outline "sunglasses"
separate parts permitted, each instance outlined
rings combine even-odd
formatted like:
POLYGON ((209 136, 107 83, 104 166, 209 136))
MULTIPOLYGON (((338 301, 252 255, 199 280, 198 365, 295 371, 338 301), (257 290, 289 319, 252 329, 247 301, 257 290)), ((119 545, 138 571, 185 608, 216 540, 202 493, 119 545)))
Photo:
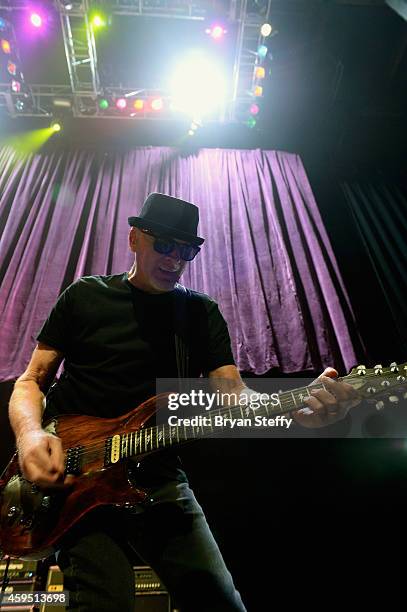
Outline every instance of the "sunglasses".
POLYGON ((167 255, 173 252, 174 248, 176 248, 178 252, 181 259, 185 261, 189 261, 193 260, 200 250, 200 247, 194 245, 188 244, 181 244, 163 236, 158 235, 154 233, 149 230, 142 229, 141 231, 146 234, 151 236, 155 239, 153 246, 155 251, 161 254, 167 255))

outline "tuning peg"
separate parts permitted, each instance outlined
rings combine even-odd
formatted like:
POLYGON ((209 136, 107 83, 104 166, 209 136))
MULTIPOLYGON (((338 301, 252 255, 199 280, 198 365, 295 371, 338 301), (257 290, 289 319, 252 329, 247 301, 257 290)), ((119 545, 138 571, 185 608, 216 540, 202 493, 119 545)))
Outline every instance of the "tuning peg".
POLYGON ((390 368, 391 372, 398 372, 399 370, 396 362, 393 362, 390 364, 390 368))
POLYGON ((380 364, 378 364, 373 367, 375 375, 379 375, 383 374, 383 366, 380 364))
POLYGON ((376 402, 376 410, 379 411, 383 410, 384 406, 385 406, 384 402, 380 400, 381 401, 376 402))
POLYGON ((356 369, 358 375, 361 376, 365 375, 366 373, 366 366, 364 365, 358 365, 356 369))
POLYGON ((394 395, 390 396, 388 397, 390 398, 388 398, 391 403, 398 403, 399 401, 399 397, 394 395))

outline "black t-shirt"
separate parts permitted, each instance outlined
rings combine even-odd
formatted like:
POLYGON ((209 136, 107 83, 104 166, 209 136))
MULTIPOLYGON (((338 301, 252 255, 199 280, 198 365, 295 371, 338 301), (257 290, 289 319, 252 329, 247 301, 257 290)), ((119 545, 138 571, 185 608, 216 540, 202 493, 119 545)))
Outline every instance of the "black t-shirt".
MULTIPOLYGON (((64 352, 64 373, 47 394, 47 416, 65 413, 85 414, 103 417, 115 417, 126 413, 156 393, 156 378, 177 378, 175 343, 174 300, 179 299, 177 290, 162 294, 148 294, 134 287, 127 279, 127 273, 108 276, 87 276, 76 281, 62 293, 38 335, 37 340, 64 352)), ((189 290, 186 305, 189 335, 190 365, 189 377, 196 378, 224 365, 234 364, 227 327, 215 301, 204 294, 189 290)))

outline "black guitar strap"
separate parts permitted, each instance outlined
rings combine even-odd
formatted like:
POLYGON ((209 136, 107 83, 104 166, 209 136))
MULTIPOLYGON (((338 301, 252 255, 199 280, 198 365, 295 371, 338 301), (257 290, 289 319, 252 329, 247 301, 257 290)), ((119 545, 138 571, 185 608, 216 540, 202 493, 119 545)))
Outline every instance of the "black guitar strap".
POLYGON ((175 339, 175 348, 178 377, 180 380, 180 392, 183 386, 183 381, 189 377, 189 360, 190 356, 189 337, 189 320, 187 304, 190 293, 188 289, 181 284, 177 284, 175 289, 174 302, 174 317, 175 339))

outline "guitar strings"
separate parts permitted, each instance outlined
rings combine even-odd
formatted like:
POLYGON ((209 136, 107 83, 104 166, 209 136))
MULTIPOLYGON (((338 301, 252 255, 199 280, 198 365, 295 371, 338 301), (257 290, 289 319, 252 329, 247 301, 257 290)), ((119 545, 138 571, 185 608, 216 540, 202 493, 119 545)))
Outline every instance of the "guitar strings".
MULTIPOLYGON (((302 392, 308 390, 311 386, 314 390, 316 388, 323 389, 326 387, 321 383, 317 383, 306 387, 302 387, 285 391, 279 396, 283 401, 280 400, 280 404, 283 409, 284 401, 288 404, 292 404, 292 397, 294 393, 302 392)), ((105 447, 106 441, 101 441, 91 444, 78 452, 79 455, 82 457, 88 454, 96 453, 99 449, 104 451, 105 447)), ((358 374, 346 376, 343 382, 359 380, 367 381, 372 380, 378 381, 378 375, 374 374, 366 374, 362 376, 358 374)), ((218 410, 216 414, 219 415, 226 415, 231 410, 237 408, 237 406, 233 406, 231 407, 223 407, 218 410)), ((153 426, 146 429, 141 429, 130 432, 123 432, 128 434, 132 433, 145 432, 149 429, 151 433, 156 433, 158 429, 158 426, 153 426)), ((296 407, 291 410, 286 410, 285 412, 295 411, 296 407)), ((284 410, 280 410, 279 414, 284 413, 284 410)), ((274 414, 278 414, 276 410, 274 414)), ((204 437, 208 437, 206 433, 204 437)), ((169 428, 172 426, 166 426, 169 428)))

